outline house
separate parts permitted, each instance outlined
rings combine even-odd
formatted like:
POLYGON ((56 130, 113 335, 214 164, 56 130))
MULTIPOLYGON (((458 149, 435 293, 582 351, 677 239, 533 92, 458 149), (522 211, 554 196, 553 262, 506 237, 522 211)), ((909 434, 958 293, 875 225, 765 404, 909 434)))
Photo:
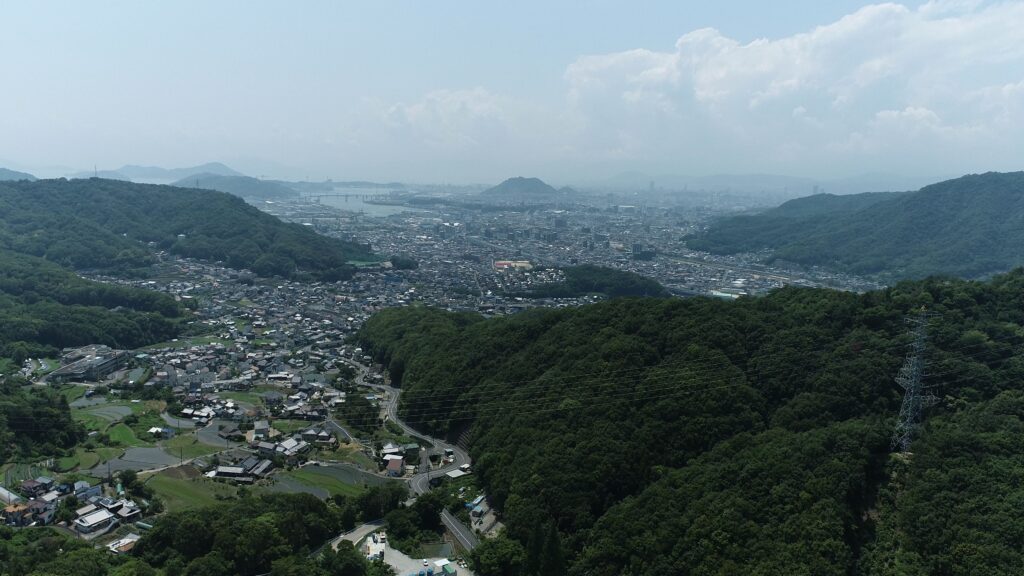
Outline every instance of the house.
POLYGON ((265 420, 259 420, 254 423, 253 432, 254 430, 254 439, 263 439, 268 437, 270 433, 270 426, 269 421, 265 420))
POLYGON ((28 523, 26 521, 29 507, 25 504, 17 503, 11 503, 3 509, 3 519, 5 524, 17 526, 23 526, 28 523))
POLYGON ((404 470, 404 459, 400 457, 400 458, 388 460, 386 467, 387 475, 393 477, 402 477, 404 470))
POLYGON ((218 466, 216 469, 216 477, 221 478, 231 478, 243 476, 245 473, 245 469, 240 466, 218 466))
POLYGON ((108 510, 102 509, 78 518, 73 523, 74 528, 79 532, 85 534, 93 533, 106 527, 113 523, 117 517, 108 510))
POLYGON ((258 477, 262 477, 267 475, 273 467, 273 462, 268 459, 262 459, 250 472, 253 476, 258 477))
POLYGON ((305 430, 301 433, 303 440, 321 447, 334 445, 337 441, 334 435, 322 428, 317 427, 313 427, 305 430))
POLYGON ((382 456, 393 455, 401 455, 405 452, 401 447, 393 443, 390 442, 383 446, 381 453, 382 456))
POLYGON ((139 534, 132 533, 122 538, 114 541, 107 545, 107 549, 111 552, 117 555, 126 554, 130 552, 141 538, 139 534))
POLYGON ((53 480, 47 477, 41 477, 23 481, 20 485, 20 489, 21 493, 28 497, 34 498, 52 490, 53 480))

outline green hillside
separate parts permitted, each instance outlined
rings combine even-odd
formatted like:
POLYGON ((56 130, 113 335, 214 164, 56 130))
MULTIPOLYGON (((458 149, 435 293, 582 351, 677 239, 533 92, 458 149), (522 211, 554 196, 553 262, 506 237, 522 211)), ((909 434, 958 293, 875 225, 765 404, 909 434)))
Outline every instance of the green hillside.
POLYGON ((37 179, 33 175, 4 168, 0 168, 0 181, 34 180, 37 179))
POLYGON ((816 196, 760 215, 726 219, 714 225, 704 234, 689 241, 691 247, 719 253, 730 253, 768 249, 772 251, 772 259, 822 266, 863 275, 877 275, 889 278, 911 278, 937 274, 974 278, 1002 272, 1024 263, 1024 172, 971 175, 928 186, 916 192, 895 195, 891 197, 859 195, 849 203, 836 199, 824 202, 816 196), (819 205, 806 210, 800 208, 814 203, 819 205))
POLYGON ((469 439, 475 474, 503 515, 508 538, 484 543, 475 555, 506 570, 481 573, 529 576, 543 572, 582 575, 731 574, 1018 574, 1024 572, 1024 554, 1017 536, 1020 462, 1024 462, 1024 396, 1019 383, 1024 371, 1024 272, 1017 271, 987 283, 928 279, 862 295, 823 290, 783 289, 765 297, 728 302, 706 299, 620 299, 575 309, 536 311, 498 320, 418 308, 384 310, 369 320, 359 338, 403 390, 400 414, 423 430, 469 439), (924 306, 936 314, 927 349, 929 390, 940 398, 909 455, 891 452, 890 439, 903 391, 893 382, 910 343, 904 319, 924 306))
POLYGON ((326 237, 300 225, 285 223, 245 203, 242 199, 225 193, 97 179, 69 180, 0 183, 0 247, 39 257, 73 268, 123 271, 149 264, 154 250, 165 250, 174 254, 225 263, 228 267, 250 269, 258 274, 336 280, 350 277, 353 270, 346 261, 373 258, 365 246, 326 237))
POLYGON ((564 268, 565 280, 561 283, 541 285, 521 296, 533 298, 566 298, 577 297, 593 294, 599 294, 610 297, 647 296, 668 296, 668 292, 659 282, 635 273, 594 265, 583 265, 564 268))
POLYGON ((45 260, 0 249, 0 358, 9 358, 20 364, 25 358, 55 357, 61 348, 97 343, 117 348, 132 348, 165 340, 178 335, 177 320, 184 312, 171 297, 156 292, 103 284, 82 279, 70 271, 45 260))
POLYGON ((293 199, 298 197, 297 191, 276 181, 261 180, 241 175, 204 173, 187 176, 172 185, 187 188, 195 188, 220 191, 253 200, 270 200, 293 199))

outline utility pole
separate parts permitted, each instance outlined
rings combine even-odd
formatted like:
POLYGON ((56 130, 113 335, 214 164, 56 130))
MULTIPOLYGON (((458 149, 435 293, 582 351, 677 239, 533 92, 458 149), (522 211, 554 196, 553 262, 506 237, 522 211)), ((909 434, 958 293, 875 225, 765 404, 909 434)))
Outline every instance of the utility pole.
POLYGON ((905 391, 897 424, 892 439, 892 447, 902 452, 909 452, 910 443, 920 426, 923 408, 933 405, 938 401, 935 396, 924 393, 922 383, 925 362, 924 357, 927 338, 927 323, 936 315, 923 310, 915 316, 905 320, 913 326, 912 333, 914 338, 911 349, 895 380, 905 391))

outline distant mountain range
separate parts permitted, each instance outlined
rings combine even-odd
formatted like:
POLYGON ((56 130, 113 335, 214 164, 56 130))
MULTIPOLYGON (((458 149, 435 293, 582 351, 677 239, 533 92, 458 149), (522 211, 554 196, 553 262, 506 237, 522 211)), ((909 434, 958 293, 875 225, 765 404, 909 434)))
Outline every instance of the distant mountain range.
POLYGON ((37 178, 31 174, 16 171, 4 168, 0 168, 0 181, 7 181, 28 180, 33 181, 37 178))
POLYGON ((799 197, 819 192, 844 195, 856 193, 880 191, 900 191, 915 190, 944 179, 940 177, 914 177, 892 174, 867 174, 837 179, 819 179, 769 174, 729 174, 705 176, 688 176, 669 174, 654 175, 637 172, 626 172, 603 181, 590 183, 587 189, 626 191, 641 191, 649 189, 652 184, 659 190, 715 191, 752 194, 763 193, 784 197, 799 197))
POLYGON ((201 174, 205 174, 225 176, 242 176, 242 174, 219 162, 213 162, 191 167, 169 169, 160 167, 149 166, 126 165, 114 170, 104 170, 79 172, 70 176, 74 178, 87 178, 96 176, 101 178, 148 183, 167 184, 179 180, 201 174))
POLYGON ((718 253, 730 253, 771 250, 770 260, 782 260, 891 279, 920 277, 939 274, 971 278, 982 277, 1024 265, 1024 172, 971 175, 927 186, 916 192, 843 196, 818 195, 791 201, 759 215, 733 217, 722 220, 688 242, 691 247, 718 253))
POLYGON ((279 200, 298 197, 298 192, 281 182, 262 180, 246 176, 232 175, 224 175, 204 173, 189 176, 173 183, 174 186, 214 190, 224 192, 252 200, 279 200))

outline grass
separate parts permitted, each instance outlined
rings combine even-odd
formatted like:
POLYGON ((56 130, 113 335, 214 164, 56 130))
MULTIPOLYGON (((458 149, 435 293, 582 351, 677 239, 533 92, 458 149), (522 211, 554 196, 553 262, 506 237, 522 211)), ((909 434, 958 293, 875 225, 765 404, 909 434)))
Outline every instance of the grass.
POLYGON ((127 425, 123 423, 119 423, 106 430, 112 443, 114 443, 125 446, 136 447, 144 447, 151 446, 152 444, 138 438, 133 430, 127 425))
MULTIPOLYGON (((57 472, 68 472, 76 469, 81 470, 85 470, 90 469, 109 458, 103 459, 100 451, 92 451, 82 447, 78 447, 72 455, 58 459, 55 467, 57 472)), ((115 457, 118 451, 115 451, 115 457)))
POLYGON ((297 431, 303 430, 311 426, 314 423, 304 420, 279 419, 272 421, 271 426, 285 434, 290 434, 297 431))
POLYGON ((191 433, 187 434, 180 434, 170 439, 163 442, 163 447, 168 454, 185 459, 191 459, 213 453, 221 449, 221 447, 214 446, 199 442, 195 434, 191 433))
POLYGON ((346 445, 343 444, 336 449, 328 451, 324 450, 317 453, 318 458, 326 460, 336 460, 344 462, 349 462, 368 470, 376 470, 376 463, 368 456, 360 450, 358 445, 354 444, 346 445))
POLYGON ((216 336, 195 336, 197 337, 180 338, 175 341, 167 341, 147 346, 142 350, 154 350, 166 348, 173 349, 182 349, 194 346, 198 346, 210 344, 225 344, 229 343, 228 341, 216 336))
POLYGON ((218 395, 223 399, 228 399, 256 406, 262 405, 262 397, 260 394, 252 392, 241 392, 231 391, 229 392, 222 392, 218 395))
POLYGON ((299 469, 294 469, 283 474, 289 476, 302 483, 310 486, 323 489, 329 492, 331 495, 340 494, 347 496, 356 496, 362 493, 364 489, 361 485, 348 483, 332 476, 317 467, 307 467, 299 469))
POLYGON ((72 385, 71 386, 64 388, 59 393, 70 403, 82 397, 88 389, 86 386, 72 385))
MULTIPOLYGON (((221 499, 234 497, 237 492, 236 488, 230 485, 213 481, 185 471, 180 467, 159 472, 148 479, 146 483, 163 501, 168 511, 173 512, 213 505, 221 499)), ((195 470, 190 467, 184 467, 189 470, 195 470)))
POLYGON ((130 421, 130 427, 136 436, 141 439, 148 442, 156 439, 148 432, 152 427, 165 428, 169 425, 160 416, 160 409, 151 406, 147 406, 140 412, 136 413, 134 418, 130 421))
POLYGON ((112 422, 109 418, 84 410, 72 410, 72 415, 73 419, 83 424, 87 430, 93 431, 94 430, 99 431, 105 429, 107 425, 112 422))
POLYGON ((35 478, 41 475, 47 474, 49 471, 40 466, 33 464, 18 462, 12 462, 0 466, 0 478, 2 478, 8 483, 8 487, 16 487, 22 481, 35 478))

